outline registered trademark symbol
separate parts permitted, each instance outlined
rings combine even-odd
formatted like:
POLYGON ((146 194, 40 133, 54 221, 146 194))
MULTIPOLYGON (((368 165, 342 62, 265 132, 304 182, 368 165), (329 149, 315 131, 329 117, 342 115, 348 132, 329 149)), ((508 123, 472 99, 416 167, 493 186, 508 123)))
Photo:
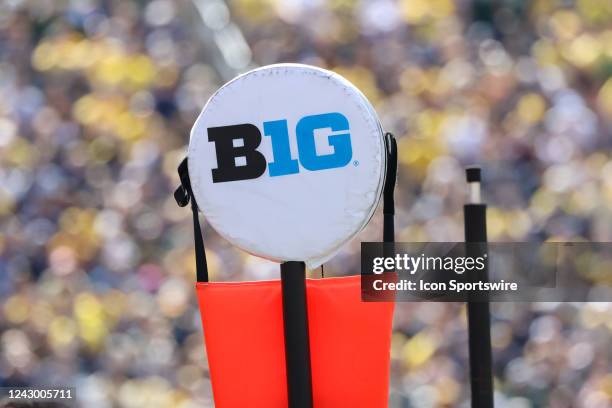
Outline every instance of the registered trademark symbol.
POLYGON ((354 166, 359 166, 359 161, 355 160, 353 163, 354 166))

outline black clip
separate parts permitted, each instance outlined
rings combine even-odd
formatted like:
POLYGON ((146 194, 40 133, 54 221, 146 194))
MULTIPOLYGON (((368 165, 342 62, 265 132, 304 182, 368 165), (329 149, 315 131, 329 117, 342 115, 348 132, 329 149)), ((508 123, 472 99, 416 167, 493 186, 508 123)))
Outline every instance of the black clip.
POLYGON ((190 189, 190 181, 188 172, 187 159, 185 158, 178 167, 178 171, 181 182, 181 185, 176 189, 174 193, 174 197, 177 203, 181 207, 187 206, 191 198, 190 189))
POLYGON ((189 194, 188 193, 186 189, 181 185, 176 189, 174 193, 174 197, 179 207, 183 207, 187 206, 190 200, 189 194))

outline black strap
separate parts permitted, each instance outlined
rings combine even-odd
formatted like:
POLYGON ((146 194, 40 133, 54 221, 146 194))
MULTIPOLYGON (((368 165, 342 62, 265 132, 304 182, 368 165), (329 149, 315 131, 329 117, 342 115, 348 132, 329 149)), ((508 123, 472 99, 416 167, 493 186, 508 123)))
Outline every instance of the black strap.
POLYGON ((193 221, 196 262, 196 274, 197 282, 209 282, 208 270, 203 237, 199 220, 197 203, 192 190, 188 171, 187 158, 185 158, 178 167, 178 173, 182 184, 174 191, 174 197, 177 203, 181 207, 185 207, 191 200, 191 206, 193 221))
POLYGON ((384 187, 383 190, 383 215, 384 219, 383 228, 383 242, 394 242, 394 216, 395 212, 394 193, 397 176, 397 145, 395 137, 390 133, 385 133, 385 143, 387 158, 387 162, 384 187))

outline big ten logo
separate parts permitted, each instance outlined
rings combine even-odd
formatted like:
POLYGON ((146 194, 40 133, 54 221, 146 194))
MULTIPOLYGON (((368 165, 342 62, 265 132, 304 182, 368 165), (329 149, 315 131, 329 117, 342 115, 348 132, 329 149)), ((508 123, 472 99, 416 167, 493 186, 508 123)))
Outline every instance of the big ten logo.
MULTIPOLYGON (((263 123, 264 135, 270 137, 272 149, 273 161, 268 164, 269 176, 274 177, 300 173, 300 164, 305 170, 314 171, 344 167, 352 160, 352 150, 348 119, 341 113, 333 112, 302 117, 297 123, 295 129, 299 160, 293 158, 290 148, 288 124, 287 120, 267 121, 263 123), (327 137, 328 147, 334 152, 327 154, 318 154, 315 139, 315 130, 331 129, 331 133, 327 137)), ((217 168, 212 169, 213 183, 252 179, 258 178, 265 173, 267 165, 265 156, 257 150, 262 141, 261 131, 253 124, 241 124, 208 128, 208 140, 216 145, 217 168)))

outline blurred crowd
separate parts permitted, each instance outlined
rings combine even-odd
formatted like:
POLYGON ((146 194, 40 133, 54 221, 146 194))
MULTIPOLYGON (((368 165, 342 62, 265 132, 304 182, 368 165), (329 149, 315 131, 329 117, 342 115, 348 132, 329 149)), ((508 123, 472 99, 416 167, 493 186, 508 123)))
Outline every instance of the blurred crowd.
MULTIPOLYGON (((489 239, 494 241, 565 240, 612 241, 612 2, 596 0, 230 0, 142 0, 7 0, 0 2, 0 385, 74 385, 82 407, 200 407, 213 405, 200 320, 193 286, 195 270, 190 211, 177 207, 171 193, 178 184, 176 168, 186 152, 190 128, 211 93, 235 75, 256 66, 279 62, 302 62, 334 70, 355 83, 373 103, 386 130, 398 136, 400 169, 396 196, 398 241, 462 241, 463 166, 479 162, 484 168, 484 195, 489 207, 489 239)), ((612 407, 612 306, 607 303, 501 303, 493 305, 493 341, 496 399, 502 407, 612 407)), ((448 303, 397 304, 392 348, 391 407, 468 407, 469 393, 465 306, 448 303)), ((205 225, 208 260, 214 281, 277 278, 278 265, 237 251, 205 225)), ((359 272, 359 241, 380 240, 382 222, 377 215, 364 232, 325 266, 325 276, 359 272)))

